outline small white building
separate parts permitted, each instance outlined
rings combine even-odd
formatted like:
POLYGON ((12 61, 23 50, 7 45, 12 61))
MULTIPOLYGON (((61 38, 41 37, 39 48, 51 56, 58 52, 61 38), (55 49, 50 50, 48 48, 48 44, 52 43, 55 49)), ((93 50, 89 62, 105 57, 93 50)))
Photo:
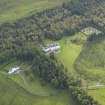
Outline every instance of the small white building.
POLYGON ((8 73, 9 74, 14 74, 19 73, 20 69, 20 67, 14 67, 10 69, 8 73))
POLYGON ((58 51, 58 49, 59 51, 61 47, 60 46, 58 43, 54 43, 56 44, 52 44, 48 45, 48 47, 43 48, 43 51, 48 54, 50 53, 54 53, 58 51))

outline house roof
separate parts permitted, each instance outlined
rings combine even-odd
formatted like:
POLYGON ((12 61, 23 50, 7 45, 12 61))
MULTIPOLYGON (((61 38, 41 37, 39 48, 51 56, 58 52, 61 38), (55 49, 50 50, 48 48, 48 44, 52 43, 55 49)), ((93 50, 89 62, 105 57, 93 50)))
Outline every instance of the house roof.
POLYGON ((59 45, 52 45, 46 48, 43 48, 44 53, 45 52, 54 51, 61 48, 60 47, 59 45))
POLYGON ((8 74, 12 74, 19 70, 21 68, 19 67, 14 67, 10 69, 8 73, 8 74))

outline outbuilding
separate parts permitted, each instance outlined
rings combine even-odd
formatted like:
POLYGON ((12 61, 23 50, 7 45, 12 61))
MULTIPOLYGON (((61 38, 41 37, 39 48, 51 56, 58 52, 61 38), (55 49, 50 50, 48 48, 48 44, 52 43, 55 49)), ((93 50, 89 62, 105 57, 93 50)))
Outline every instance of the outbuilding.
POLYGON ((51 44, 46 47, 43 48, 43 51, 48 54, 50 53, 54 53, 58 51, 58 49, 59 51, 61 47, 60 46, 58 43, 53 43, 55 44, 51 44))
POLYGON ((15 74, 19 72, 20 68, 21 67, 14 67, 10 69, 8 73, 9 74, 15 74))

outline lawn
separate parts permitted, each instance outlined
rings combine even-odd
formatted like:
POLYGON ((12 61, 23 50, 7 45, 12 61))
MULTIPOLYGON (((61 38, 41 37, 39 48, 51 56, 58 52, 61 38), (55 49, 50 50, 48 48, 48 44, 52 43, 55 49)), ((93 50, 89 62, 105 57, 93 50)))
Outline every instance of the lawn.
POLYGON ((60 41, 61 49, 60 53, 57 55, 58 60, 60 60, 69 71, 73 71, 73 65, 77 57, 79 56, 81 49, 82 46, 80 45, 78 45, 70 43, 65 43, 65 39, 64 39, 60 41))
POLYGON ((24 63, 20 63, 16 61, 11 61, 10 64, 3 66, 2 67, 0 71, 0 105, 74 105, 72 100, 66 91, 62 90, 59 90, 52 87, 48 84, 46 83, 42 80, 36 75, 33 75, 32 71, 31 70, 31 66, 28 66, 30 65, 24 63), (23 71, 18 74, 14 75, 8 75, 8 70, 16 65, 20 66, 20 67, 23 71))
POLYGON ((105 40, 104 38, 100 39, 100 37, 98 41, 98 39, 93 41, 94 42, 87 42, 83 47, 80 55, 77 59, 75 64, 76 64, 75 68, 76 67, 77 74, 78 73, 84 78, 90 82, 95 82, 95 83, 99 82, 105 84, 105 58, 104 60, 105 56, 105 40))
POLYGON ((57 5, 61 5, 64 1, 69 1, 67 0, 0 0, 0 23, 4 22, 9 21, 9 22, 14 20, 19 19, 26 16, 31 15, 33 13, 39 12, 44 10, 44 9, 56 7, 57 5))
POLYGON ((75 61, 79 55, 82 49, 82 44, 71 43, 73 42, 70 41, 81 34, 82 36, 82 33, 78 33, 73 36, 69 37, 65 37, 61 40, 59 42, 61 46, 61 48, 60 53, 56 54, 58 55, 56 56, 59 61, 63 63, 66 68, 68 69, 68 73, 72 73, 71 72, 76 74, 74 69, 74 65, 75 61))

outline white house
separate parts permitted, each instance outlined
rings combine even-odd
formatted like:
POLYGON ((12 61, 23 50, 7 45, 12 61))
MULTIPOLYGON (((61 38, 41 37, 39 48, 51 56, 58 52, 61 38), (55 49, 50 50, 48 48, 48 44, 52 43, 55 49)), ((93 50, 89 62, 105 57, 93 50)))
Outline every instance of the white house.
POLYGON ((56 52, 61 48, 59 44, 57 42, 56 44, 52 44, 48 45, 48 47, 43 48, 43 50, 45 53, 49 53, 47 54, 54 52, 52 53, 56 52))
POLYGON ((15 74, 19 72, 20 68, 21 67, 13 67, 15 68, 11 68, 8 73, 9 74, 15 74))

